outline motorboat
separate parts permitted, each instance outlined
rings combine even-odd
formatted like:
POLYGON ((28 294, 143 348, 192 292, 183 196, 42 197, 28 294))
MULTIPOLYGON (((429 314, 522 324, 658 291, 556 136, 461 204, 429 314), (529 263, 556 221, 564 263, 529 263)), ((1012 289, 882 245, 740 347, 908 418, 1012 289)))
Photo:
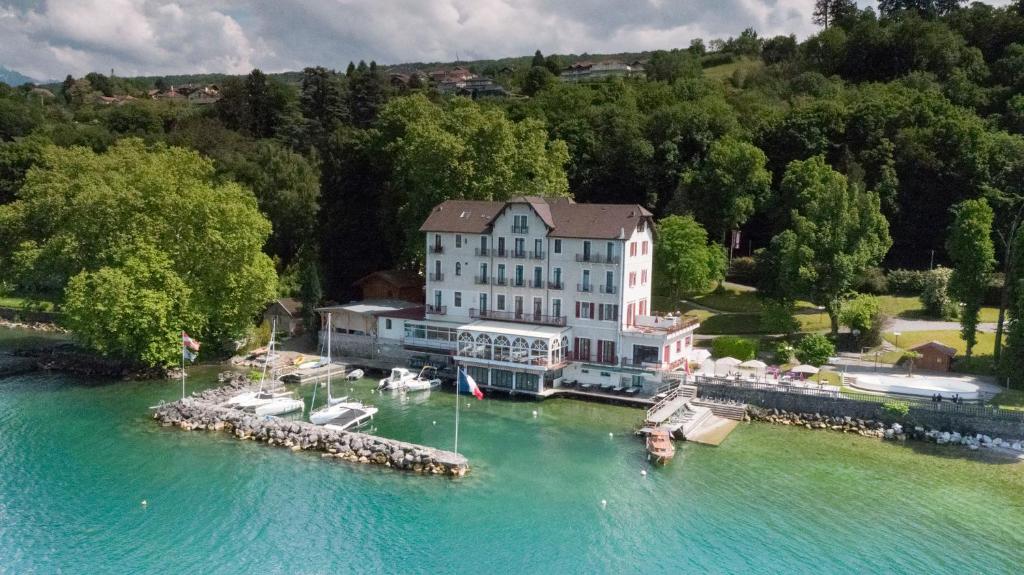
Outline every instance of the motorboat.
POLYGON ((281 397, 253 408, 254 413, 259 416, 276 416, 303 410, 305 406, 304 402, 298 399, 286 397, 281 397))
POLYGON ((340 418, 324 425, 324 428, 337 431, 344 431, 361 426, 371 421, 378 410, 376 407, 369 406, 365 406, 360 409, 352 409, 340 418))
POLYGON ((390 390, 413 391, 427 390, 440 387, 441 383, 440 379, 436 377, 436 368, 432 366, 424 366, 417 375, 413 375, 408 369, 402 368, 393 368, 390 377, 380 380, 378 389, 390 390))
POLYGON ((399 367, 395 367, 391 371, 390 375, 386 378, 380 380, 378 389, 385 390, 394 390, 403 389, 406 383, 417 377, 407 369, 399 367))
POLYGON ((668 431, 663 429, 653 429, 648 432, 646 440, 646 446, 649 456, 655 460, 657 464, 665 464, 673 458, 675 452, 675 448, 672 442, 668 431))
POLYGON ((346 379, 350 381, 354 381, 363 378, 365 374, 362 369, 356 369, 346 374, 346 379))

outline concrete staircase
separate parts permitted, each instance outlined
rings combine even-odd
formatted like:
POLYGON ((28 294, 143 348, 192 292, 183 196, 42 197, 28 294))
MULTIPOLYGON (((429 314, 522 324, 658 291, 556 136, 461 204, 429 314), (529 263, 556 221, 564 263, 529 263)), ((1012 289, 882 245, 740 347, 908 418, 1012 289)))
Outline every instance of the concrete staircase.
POLYGON ((700 400, 694 400, 691 405, 706 407, 716 416, 737 421, 744 421, 746 414, 746 404, 726 404, 700 400))

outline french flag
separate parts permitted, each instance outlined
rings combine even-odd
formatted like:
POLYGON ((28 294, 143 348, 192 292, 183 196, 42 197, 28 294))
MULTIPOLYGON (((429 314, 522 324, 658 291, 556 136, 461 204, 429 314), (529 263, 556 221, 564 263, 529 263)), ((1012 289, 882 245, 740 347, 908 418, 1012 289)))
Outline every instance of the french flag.
POLYGON ((458 372, 458 391, 465 389, 471 393, 475 397, 480 401, 484 398, 483 394, 479 387, 473 378, 468 374, 464 368, 460 368, 458 372))
POLYGON ((183 345, 189 349, 198 352, 200 348, 200 342, 190 337, 186 332, 182 331, 181 333, 183 345))

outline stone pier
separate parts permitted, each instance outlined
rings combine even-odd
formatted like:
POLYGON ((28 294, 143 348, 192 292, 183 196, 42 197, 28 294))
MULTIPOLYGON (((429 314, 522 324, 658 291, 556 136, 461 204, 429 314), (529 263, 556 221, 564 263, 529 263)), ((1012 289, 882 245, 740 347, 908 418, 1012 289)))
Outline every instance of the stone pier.
POLYGON ((220 405, 229 398, 252 388, 244 376, 231 375, 225 386, 196 393, 185 399, 159 405, 154 410, 153 418, 163 426, 174 426, 184 430, 204 430, 226 432, 240 440, 252 440, 297 451, 318 451, 325 458, 336 458, 351 462, 384 466, 420 474, 439 475, 458 477, 465 475, 469 471, 468 460, 463 456, 447 451, 356 432, 329 430, 307 422, 260 416, 220 405))

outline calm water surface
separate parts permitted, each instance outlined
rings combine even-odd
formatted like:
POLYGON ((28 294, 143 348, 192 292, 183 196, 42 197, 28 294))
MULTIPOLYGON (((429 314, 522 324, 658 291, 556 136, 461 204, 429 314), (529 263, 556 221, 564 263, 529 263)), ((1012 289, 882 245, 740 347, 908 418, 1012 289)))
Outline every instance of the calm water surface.
MULTIPOLYGON (((744 424, 719 448, 683 444, 668 468, 649 468, 640 442, 629 433, 642 415, 639 410, 559 400, 541 403, 464 399, 459 445, 474 467, 471 475, 459 480, 428 478, 321 459, 211 433, 159 428, 148 417, 147 407, 180 394, 177 382, 118 382, 39 374, 0 380, 0 573, 448 573, 658 573, 1020 573, 1024 562, 1024 465, 988 461, 954 450, 899 446, 850 436, 744 424)), ((344 388, 381 408, 374 425, 380 435, 451 448, 454 395, 436 391, 407 398, 373 394, 370 379, 344 388)), ((215 368, 193 369, 189 389, 212 385, 215 368)), ((0 332, 0 348, 25 336, 0 332)))

